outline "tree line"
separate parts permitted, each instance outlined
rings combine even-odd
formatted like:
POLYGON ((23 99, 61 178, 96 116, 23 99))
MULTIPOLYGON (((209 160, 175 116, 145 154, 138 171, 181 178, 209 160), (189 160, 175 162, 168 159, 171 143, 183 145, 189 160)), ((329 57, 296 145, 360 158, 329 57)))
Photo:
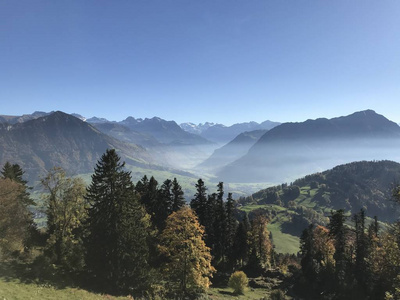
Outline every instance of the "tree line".
POLYGON ((29 208, 32 203, 29 196, 29 189, 22 178, 23 172, 18 165, 5 164, 0 181, 1 201, 5 199, 16 208, 2 209, 4 216, 0 222, 0 226, 9 230, 0 232, 7 238, 0 239, 1 253, 5 256, 22 249, 26 253, 32 247, 39 246, 43 251, 36 261, 46 267, 80 278, 89 288, 113 294, 128 294, 150 298, 196 297, 210 286, 211 282, 246 266, 264 267, 271 264, 272 245, 267 227, 267 219, 261 215, 250 222, 246 216, 238 223, 236 205, 230 193, 225 200, 222 181, 218 185, 218 192, 208 195, 203 181, 199 179, 196 185, 197 191, 189 205, 186 204, 182 188, 176 178, 165 180, 160 186, 153 176, 149 179, 145 176, 135 184, 115 150, 111 149, 102 155, 95 167, 90 184, 86 187, 82 179, 77 177, 68 177, 62 168, 53 168, 41 179, 48 226, 40 233, 35 226, 29 208), (36 242, 28 243, 31 232, 36 232, 36 242), (11 236, 18 242, 11 242, 11 236))
POLYGON ((307 298, 318 299, 400 299, 400 222, 393 224, 387 229, 381 228, 376 216, 367 226, 367 220, 364 210, 352 216, 346 216, 344 210, 338 210, 331 213, 330 222, 326 227, 312 224, 304 230, 301 239, 301 277, 297 281, 296 286, 297 292, 307 298))
MULTIPOLYGON (((76 283, 96 291, 119 295, 132 295, 151 299, 182 298, 195 298, 203 293, 211 284, 227 284, 230 274, 236 274, 235 280, 246 282, 239 270, 253 277, 265 275, 267 269, 276 268, 287 273, 287 265, 292 263, 291 292, 308 299, 400 299, 400 223, 396 223, 388 228, 383 228, 377 218, 368 221, 363 210, 349 218, 342 209, 331 213, 329 224, 325 226, 313 224, 304 230, 301 239, 300 251, 297 257, 280 256, 275 253, 268 228, 268 216, 261 211, 250 216, 238 209, 238 204, 229 192, 225 197, 224 184, 219 182, 215 193, 209 193, 203 180, 199 179, 195 186, 196 192, 188 205, 185 201, 183 190, 176 178, 165 180, 160 186, 154 177, 145 176, 135 184, 115 150, 111 149, 102 155, 95 167, 88 187, 80 177, 68 177, 62 168, 51 169, 41 181, 48 225, 42 230, 36 228, 30 208, 34 204, 29 195, 30 190, 23 178, 23 170, 16 164, 6 163, 1 171, 0 182, 0 259, 28 256, 32 249, 42 250, 31 266, 40 266, 40 274, 58 272, 73 277, 76 283)), ((393 190, 394 198, 400 201, 400 187, 393 190)))

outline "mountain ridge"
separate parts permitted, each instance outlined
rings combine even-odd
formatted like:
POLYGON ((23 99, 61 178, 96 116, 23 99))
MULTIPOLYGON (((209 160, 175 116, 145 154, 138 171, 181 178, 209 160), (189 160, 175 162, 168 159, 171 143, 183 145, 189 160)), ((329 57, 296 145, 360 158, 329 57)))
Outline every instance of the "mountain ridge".
POLYGON ((378 114, 371 110, 366 110, 346 116, 329 119, 322 118, 294 123, 283 123, 266 132, 249 150, 246 154, 217 173, 219 180, 239 182, 250 182, 254 179, 267 182, 274 181, 284 181, 285 173, 296 177, 336 165, 357 160, 388 159, 399 159, 396 150, 400 143, 400 127, 395 123, 378 114), (275 174, 268 174, 268 172, 273 171, 279 166, 279 168, 275 174), (290 172, 297 168, 296 172, 290 172))
POLYGON ((109 148, 115 148, 125 160, 131 164, 146 165, 150 164, 154 162, 153 158, 149 155, 143 147, 124 143, 104 134, 89 124, 71 115, 58 111, 48 115, 13 125, 4 125, 0 130, 0 162, 3 164, 7 161, 20 164, 25 171, 30 180, 37 179, 39 175, 44 173, 49 169, 55 166, 63 167, 68 173, 75 174, 91 172, 100 156, 109 148))

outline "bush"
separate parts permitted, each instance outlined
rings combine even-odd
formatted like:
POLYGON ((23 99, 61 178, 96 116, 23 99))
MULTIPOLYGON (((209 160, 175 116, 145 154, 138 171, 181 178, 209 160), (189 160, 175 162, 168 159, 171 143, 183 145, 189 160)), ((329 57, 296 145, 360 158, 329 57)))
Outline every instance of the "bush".
POLYGON ((248 279, 246 275, 243 271, 236 271, 231 275, 229 279, 228 286, 233 289, 235 294, 244 294, 248 284, 248 279))
POLYGON ((288 298, 286 297, 284 292, 281 290, 275 290, 271 293, 270 298, 272 300, 284 300, 288 298))

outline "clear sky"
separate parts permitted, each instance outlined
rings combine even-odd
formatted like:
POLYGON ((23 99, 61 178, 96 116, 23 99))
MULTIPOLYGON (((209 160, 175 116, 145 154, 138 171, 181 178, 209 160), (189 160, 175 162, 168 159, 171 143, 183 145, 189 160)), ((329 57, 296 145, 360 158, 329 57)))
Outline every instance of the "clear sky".
POLYGON ((61 110, 70 113, 76 112, 86 117, 98 116, 113 120, 121 120, 129 116, 140 118, 156 116, 179 123, 189 121, 197 123, 209 121, 227 124, 248 121, 303 121, 310 118, 339 116, 366 109, 372 109, 394 121, 400 122, 400 0, 314 0, 107 0, 42 0, 0 0, 0 114, 18 115, 41 111, 61 110))

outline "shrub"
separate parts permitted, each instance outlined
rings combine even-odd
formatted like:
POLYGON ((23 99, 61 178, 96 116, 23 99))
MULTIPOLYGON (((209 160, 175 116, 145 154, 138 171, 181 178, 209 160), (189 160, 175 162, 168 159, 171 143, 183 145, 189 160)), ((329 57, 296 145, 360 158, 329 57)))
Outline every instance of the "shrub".
POLYGON ((274 290, 270 295, 270 299, 273 300, 284 300, 288 298, 286 297, 284 292, 281 290, 274 290))
POLYGON ((246 275, 243 271, 236 271, 231 275, 229 279, 228 286, 233 289, 235 294, 244 294, 248 284, 248 279, 246 275))

